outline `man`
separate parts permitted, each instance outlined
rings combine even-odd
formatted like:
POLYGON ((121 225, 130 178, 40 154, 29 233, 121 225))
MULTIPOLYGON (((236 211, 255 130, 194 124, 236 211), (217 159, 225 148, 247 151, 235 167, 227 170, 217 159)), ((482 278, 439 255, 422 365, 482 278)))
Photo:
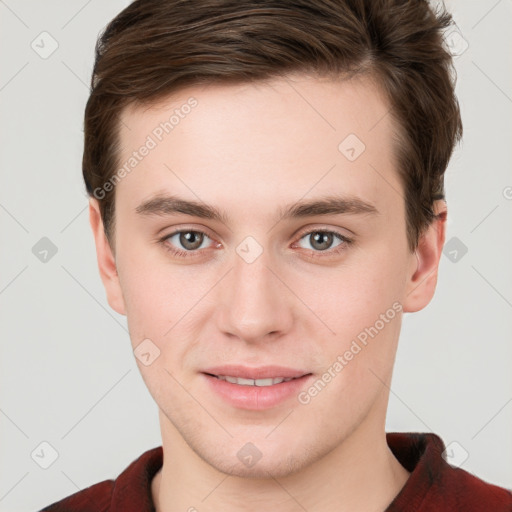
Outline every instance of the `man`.
POLYGON ((131 341, 140 371, 158 407, 163 445, 145 452, 115 480, 100 482, 44 509, 48 511, 239 511, 373 511, 512 510, 512 493, 446 464, 442 439, 434 434, 386 434, 384 428, 392 372, 403 313, 422 310, 433 297, 446 226, 443 175, 462 127, 451 73, 451 59, 441 39, 452 18, 445 11, 434 12, 427 2, 390 0, 267 0, 141 0, 133 2, 110 23, 98 42, 91 92, 85 114, 84 178, 90 197, 90 220, 96 244, 99 269, 111 308, 127 316, 131 341))

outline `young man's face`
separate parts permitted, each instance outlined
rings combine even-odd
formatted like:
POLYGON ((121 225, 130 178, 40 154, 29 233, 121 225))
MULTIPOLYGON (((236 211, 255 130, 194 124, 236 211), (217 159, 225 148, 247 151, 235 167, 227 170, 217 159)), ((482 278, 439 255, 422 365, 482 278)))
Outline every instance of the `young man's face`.
MULTIPOLYGON (((392 143, 393 127, 387 104, 369 80, 334 82, 299 75, 267 84, 196 87, 181 91, 156 109, 130 109, 123 113, 121 166, 151 137, 156 144, 115 187, 115 262, 104 238, 95 200, 91 201, 91 219, 97 243, 99 264, 110 306, 127 316, 133 349, 145 341, 140 371, 161 412, 162 436, 176 446, 183 440, 198 457, 220 471, 241 476, 282 476, 303 469, 351 439, 373 439, 383 434, 389 387, 401 323, 401 312, 422 309, 432 298, 444 230, 431 226, 415 255, 408 249, 403 189, 395 166, 392 143), (266 387, 227 383, 206 375, 222 364, 255 369, 279 365, 307 377, 266 387), (367 204, 367 210, 283 217, 286 208, 335 196, 367 204), (152 199, 172 196, 216 208, 224 217, 220 220, 161 209, 155 214, 152 199), (181 110, 179 121, 169 133, 154 130, 192 97, 198 104, 181 110)), ((283 370, 274 370, 274 377, 282 377, 283 370)))

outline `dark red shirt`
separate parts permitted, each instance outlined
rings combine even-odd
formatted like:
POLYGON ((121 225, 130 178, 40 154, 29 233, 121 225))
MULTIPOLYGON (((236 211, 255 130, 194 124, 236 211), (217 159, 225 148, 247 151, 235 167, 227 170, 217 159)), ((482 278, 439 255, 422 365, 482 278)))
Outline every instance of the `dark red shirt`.
MULTIPOLYGON (((387 442, 394 455, 411 474, 405 485, 384 512, 436 512, 453 511, 476 512, 512 512, 512 491, 486 482, 464 470, 450 466, 442 456, 445 446, 441 438, 432 433, 387 433, 387 442)), ((160 446, 145 452, 122 472, 116 480, 105 480, 67 497, 45 508, 41 512, 155 512, 151 492, 151 480, 163 464, 163 450, 160 446)))

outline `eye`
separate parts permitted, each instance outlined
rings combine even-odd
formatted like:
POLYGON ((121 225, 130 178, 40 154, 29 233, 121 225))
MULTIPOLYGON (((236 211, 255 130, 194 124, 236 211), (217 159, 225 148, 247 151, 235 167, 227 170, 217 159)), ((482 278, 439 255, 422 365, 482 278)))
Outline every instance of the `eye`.
MULTIPOLYGON (((336 231, 319 229, 316 229, 301 233, 299 241, 295 245, 308 250, 312 252, 312 256, 319 257, 331 255, 340 253, 353 243, 353 240, 336 231), (303 240, 311 247, 303 246, 303 240), (332 244, 337 241, 336 245, 332 244)), ((196 256, 200 253, 202 249, 207 249, 209 245, 207 241, 213 241, 205 232, 197 230, 187 229, 178 230, 166 235, 158 241, 174 256, 184 258, 196 256)), ((221 247, 221 243, 215 243, 217 247, 221 247)))
POLYGON ((338 254, 354 241, 335 231, 316 229, 302 234, 298 243, 303 248, 309 249, 317 253, 326 252, 329 254, 338 254), (305 240, 309 247, 300 244, 301 240, 305 240), (332 246, 336 239, 339 241, 336 245, 332 246), (334 250, 330 249, 334 246, 334 250))
POLYGON ((163 237, 160 241, 168 251, 177 256, 182 257, 187 257, 194 256, 200 249, 204 249, 208 247, 208 243, 204 245, 206 240, 211 240, 207 234, 201 231, 186 229, 184 230, 176 231, 163 237))
POLYGON ((176 239, 174 242, 180 243, 186 250, 195 250, 200 249, 202 244, 204 240, 207 236, 205 233, 197 231, 192 231, 183 231, 177 232, 169 236, 166 240, 172 241, 175 237, 176 239))

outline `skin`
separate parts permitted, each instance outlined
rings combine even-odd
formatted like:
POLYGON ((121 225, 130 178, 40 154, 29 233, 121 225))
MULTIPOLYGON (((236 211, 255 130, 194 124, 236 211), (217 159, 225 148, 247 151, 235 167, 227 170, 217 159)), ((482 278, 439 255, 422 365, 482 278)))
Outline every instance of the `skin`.
MULTIPOLYGON (((130 108, 124 111, 121 135, 123 162, 172 111, 194 96, 199 104, 116 187, 115 248, 108 246, 96 199, 90 200, 90 220, 95 239, 99 269, 110 307, 127 317, 133 349, 148 337, 161 353, 148 367, 136 359, 142 376, 158 406, 165 463, 151 483, 156 510, 249 511, 268 509, 279 511, 383 511, 404 486, 409 475, 393 455, 385 440, 385 418, 402 314, 398 312, 307 406, 294 397, 280 406, 261 411, 247 411, 230 406, 208 388, 199 372, 210 366, 226 363, 262 366, 270 363, 309 370, 318 378, 349 348, 352 341, 398 301, 406 313, 423 309, 435 292, 438 266, 445 235, 445 216, 434 222, 423 234, 416 252, 408 250, 403 190, 393 161, 393 123, 386 100, 368 77, 339 82, 301 74, 256 84, 200 86, 187 88, 151 108, 130 108), (354 195, 374 205, 379 214, 334 214, 282 220, 277 212, 286 205, 335 193, 354 195), (183 215, 139 215, 135 208, 145 200, 163 192, 211 204, 226 212, 228 223, 183 215), (178 229, 203 231, 208 235, 192 257, 173 256, 165 247, 186 250, 178 235, 159 243, 158 239, 178 229), (336 236, 323 252, 309 233, 316 229, 351 236, 354 242, 335 254, 341 242, 336 236), (353 163, 338 150, 339 143, 350 133, 355 133, 367 148, 353 163), (262 247, 263 253, 251 264, 238 255, 235 248, 249 235, 262 247), (252 468, 243 465, 236 454, 249 441, 263 454, 252 468)), ((436 205, 437 212, 447 211, 444 201, 436 205)))

